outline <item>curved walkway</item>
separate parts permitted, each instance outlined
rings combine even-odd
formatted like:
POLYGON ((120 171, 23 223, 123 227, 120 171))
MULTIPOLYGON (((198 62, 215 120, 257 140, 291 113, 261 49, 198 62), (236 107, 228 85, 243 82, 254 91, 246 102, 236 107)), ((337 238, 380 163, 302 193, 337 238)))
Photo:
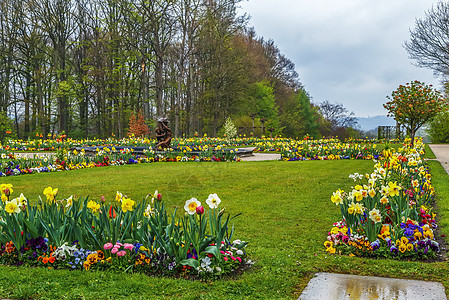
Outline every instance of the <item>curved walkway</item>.
POLYGON ((444 168, 449 175, 449 144, 429 144, 429 146, 437 158, 436 160, 438 160, 444 168))
MULTIPOLYGON (((281 154, 277 153, 261 153, 255 152, 257 153, 254 153, 250 156, 244 156, 240 157, 242 161, 259 161, 276 160, 280 160, 281 158, 281 154)), ((253 151, 255 148, 256 147, 251 147, 249 148, 242 148, 245 149, 253 151)))

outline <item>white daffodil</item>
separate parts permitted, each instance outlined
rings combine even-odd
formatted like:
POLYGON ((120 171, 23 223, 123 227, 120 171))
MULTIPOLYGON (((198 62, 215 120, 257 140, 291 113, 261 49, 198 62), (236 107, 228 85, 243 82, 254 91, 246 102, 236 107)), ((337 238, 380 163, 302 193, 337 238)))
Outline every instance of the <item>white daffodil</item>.
POLYGON ((154 200, 157 199, 158 194, 158 190, 155 190, 155 191, 151 200, 152 203, 154 203, 154 200))
POLYGON ((27 200, 23 194, 22 192, 19 197, 16 198, 17 204, 20 206, 27 205, 27 200))
POLYGON ((67 200, 66 198, 67 202, 67 203, 65 207, 67 208, 73 205, 73 196, 71 195, 67 200))
POLYGON ((210 194, 206 202, 212 210, 213 209, 218 208, 219 204, 221 203, 221 199, 216 195, 218 194, 210 194))
POLYGON ((155 213, 153 207, 152 209, 150 204, 149 203, 144 213, 145 217, 150 218, 151 215, 155 215, 153 214, 155 213))
POLYGON ((201 206, 201 201, 200 203, 197 199, 193 197, 189 200, 186 201, 184 208, 188 214, 192 215, 196 213, 196 208, 199 206, 201 206))
POLYGON ((369 212, 369 218, 376 223, 377 223, 381 222, 381 218, 380 211, 378 209, 374 209, 369 212))

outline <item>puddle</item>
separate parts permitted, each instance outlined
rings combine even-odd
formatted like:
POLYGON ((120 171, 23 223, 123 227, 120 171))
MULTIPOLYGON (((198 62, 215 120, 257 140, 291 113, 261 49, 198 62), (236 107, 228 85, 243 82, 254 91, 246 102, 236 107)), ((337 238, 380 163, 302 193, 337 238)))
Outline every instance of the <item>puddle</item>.
POLYGON ((441 283, 435 282, 377 277, 327 273, 317 273, 309 282, 299 298, 302 300, 314 300, 331 299, 335 300, 346 299, 359 299, 363 300, 380 299, 411 300, 418 299, 425 299, 446 300, 445 289, 441 283))

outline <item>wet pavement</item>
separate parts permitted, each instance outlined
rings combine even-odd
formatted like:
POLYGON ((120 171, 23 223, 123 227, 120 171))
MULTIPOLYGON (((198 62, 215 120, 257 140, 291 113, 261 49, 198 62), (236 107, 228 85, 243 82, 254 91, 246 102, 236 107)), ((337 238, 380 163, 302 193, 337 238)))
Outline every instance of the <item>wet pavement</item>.
POLYGON ((445 290, 442 284, 438 282, 423 281, 367 276, 363 276, 329 273, 317 273, 309 282, 299 298, 302 300, 319 300, 330 299, 335 300, 358 299, 362 300, 379 299, 412 300, 430 299, 435 300, 446 300, 445 290))
POLYGON ((438 160, 448 173, 449 175, 449 144, 429 144, 429 146, 434 153, 438 160))

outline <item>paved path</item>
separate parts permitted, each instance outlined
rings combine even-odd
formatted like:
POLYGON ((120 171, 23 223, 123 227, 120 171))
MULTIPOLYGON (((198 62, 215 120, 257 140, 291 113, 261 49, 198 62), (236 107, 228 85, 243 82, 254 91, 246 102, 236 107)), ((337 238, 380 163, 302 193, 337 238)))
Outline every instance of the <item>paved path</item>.
MULTIPOLYGON (((281 158, 281 154, 275 153, 260 153, 256 152, 249 156, 242 156, 241 159, 243 161, 259 161, 276 160, 280 160, 281 158)), ((253 151, 255 148, 253 147, 249 147, 251 148, 243 148, 245 149, 253 151)))
POLYGON ((35 156, 41 158, 46 157, 48 158, 54 155, 56 153, 52 152, 41 152, 35 153, 21 152, 17 152, 13 154, 16 155, 14 156, 21 158, 34 158, 35 156))
POLYGON ((449 144, 429 144, 429 146, 434 153, 437 158, 448 173, 449 175, 449 144))
MULTIPOLYGON (((245 156, 241 157, 242 162, 243 161, 262 161, 273 160, 277 160, 281 159, 281 155, 276 153, 256 153, 258 152, 254 153, 250 156, 245 156)), ((33 153, 23 152, 16 152, 18 153, 14 153, 17 157, 26 158, 34 158, 35 155, 40 158, 45 157, 49 157, 55 154, 52 152, 33 153)), ((249 148, 247 149, 254 150, 254 148, 253 148, 249 148)))

